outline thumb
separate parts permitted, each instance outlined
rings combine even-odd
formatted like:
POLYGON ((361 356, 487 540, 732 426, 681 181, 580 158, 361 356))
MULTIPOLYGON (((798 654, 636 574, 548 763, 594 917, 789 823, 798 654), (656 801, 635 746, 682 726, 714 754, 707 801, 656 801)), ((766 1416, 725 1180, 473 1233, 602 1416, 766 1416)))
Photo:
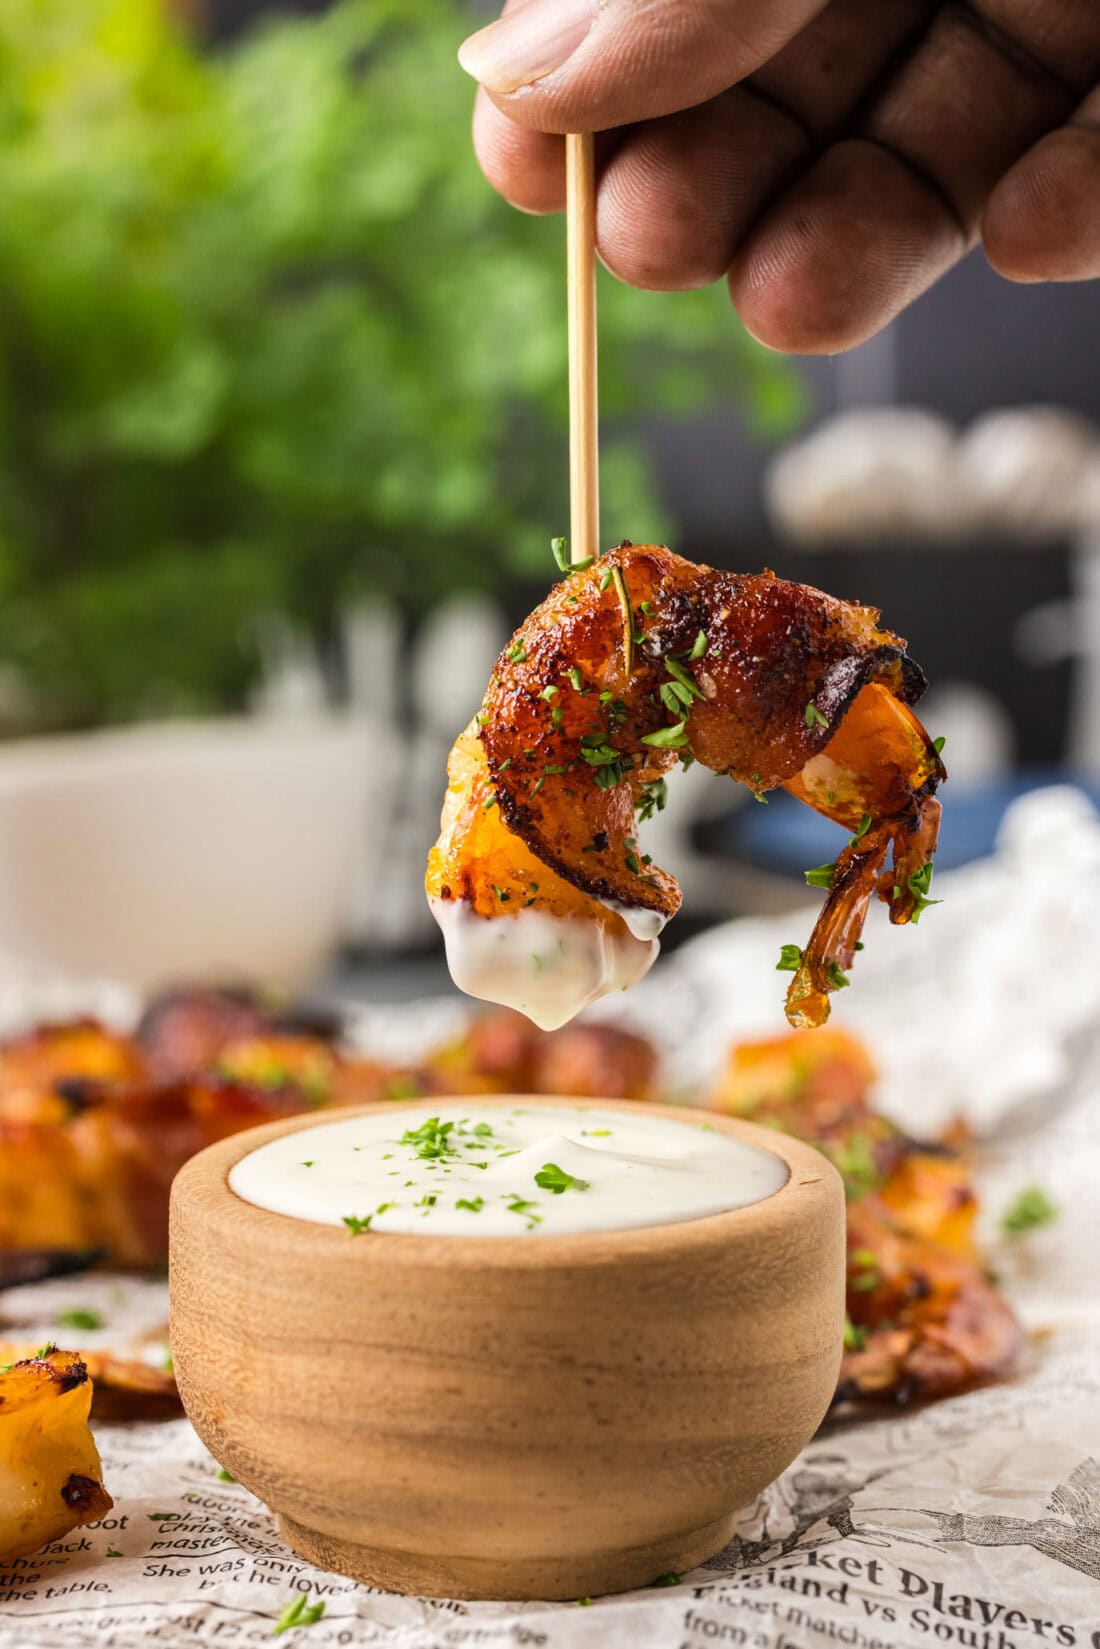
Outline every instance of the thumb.
POLYGON ((504 15, 466 40, 458 52, 461 66, 485 87, 499 107, 517 122, 548 132, 596 131, 669 114, 704 102, 750 74, 783 47, 824 4, 826 0, 525 0, 508 6, 504 15))

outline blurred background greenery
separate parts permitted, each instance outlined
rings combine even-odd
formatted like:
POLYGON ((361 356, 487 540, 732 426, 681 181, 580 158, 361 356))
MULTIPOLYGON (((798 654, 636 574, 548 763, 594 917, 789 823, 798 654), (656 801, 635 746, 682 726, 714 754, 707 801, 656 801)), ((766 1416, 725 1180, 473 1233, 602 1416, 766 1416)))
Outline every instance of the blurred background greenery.
MULTIPOLYGON (((0 15, 0 716, 4 730, 91 726, 154 714, 210 712, 245 704, 259 669, 258 628, 266 614, 286 614, 330 650, 346 603, 376 591, 416 614, 450 592, 549 569, 546 541, 567 520, 562 222, 521 216, 499 201, 480 177, 466 138, 472 90, 453 61, 469 17, 457 0, 343 0, 322 16, 268 19, 218 51, 203 47, 161 0, 5 0, 0 15)), ((657 299, 605 280, 601 294, 601 393, 605 420, 604 517, 614 537, 673 533, 646 455, 644 419, 695 414, 719 397, 765 437, 791 430, 803 405, 797 370, 754 345, 732 320, 723 288, 657 299)))

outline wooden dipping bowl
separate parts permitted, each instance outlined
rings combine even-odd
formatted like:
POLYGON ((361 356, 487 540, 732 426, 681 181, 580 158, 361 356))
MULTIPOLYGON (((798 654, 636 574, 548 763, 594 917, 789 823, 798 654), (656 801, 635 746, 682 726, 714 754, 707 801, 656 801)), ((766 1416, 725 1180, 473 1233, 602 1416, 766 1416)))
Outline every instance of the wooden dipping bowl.
MULTIPOLYGON (((721 1550, 734 1534, 738 1510, 781 1472, 813 1435, 831 1402, 841 1356, 844 1313, 844 1199, 840 1177, 819 1151, 787 1136, 708 1113, 712 1126, 786 1161, 790 1177, 778 1193, 747 1207, 679 1223, 592 1234, 449 1237, 350 1232, 261 1210, 235 1196, 226 1181, 233 1164, 260 1145, 324 1120, 313 1113, 240 1133, 201 1152, 178 1173, 171 1196, 171 1337, 176 1375, 186 1412, 213 1456, 274 1510, 286 1543, 312 1563, 393 1591, 460 1598, 567 1599, 641 1587, 668 1572, 688 1571, 721 1550)), ((693 1112, 599 1100, 599 1106, 690 1122, 693 1112)), ((515 1106, 516 1096, 477 1097, 477 1107, 515 1106)), ((402 1107, 390 1104, 333 1113, 334 1120, 402 1107)))

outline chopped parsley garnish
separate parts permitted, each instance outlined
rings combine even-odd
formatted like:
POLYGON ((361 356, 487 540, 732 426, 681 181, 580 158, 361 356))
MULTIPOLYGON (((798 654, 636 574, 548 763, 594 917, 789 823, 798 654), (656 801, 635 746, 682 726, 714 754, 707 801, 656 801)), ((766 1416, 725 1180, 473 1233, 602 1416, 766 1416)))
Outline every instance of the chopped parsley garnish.
POLYGON ((851 1200, 855 1200, 877 1189, 881 1177, 875 1161, 871 1140, 864 1134, 860 1133, 852 1136, 847 1142, 827 1153, 844 1180, 846 1196, 851 1200))
POLYGON ((927 897, 931 884, 934 866, 929 862, 907 878, 907 886, 917 903, 912 915, 912 920, 915 924, 924 910, 943 901, 937 900, 933 901, 927 897))
POLYGON ((605 734, 601 731, 584 734, 581 739, 581 756, 588 764, 594 766, 604 766, 619 760, 619 753, 608 742, 605 734))
POLYGON ((217 1480, 222 1482, 234 1484, 238 1481, 225 1467, 220 1467, 217 1473, 217 1480))
POLYGON ((98 1312, 84 1308, 73 1308, 60 1313, 57 1317, 57 1323, 62 1326, 85 1331, 94 1331, 104 1327, 104 1320, 98 1312))
POLYGON ((867 1335, 865 1329, 853 1324, 850 1317, 846 1315, 844 1327, 844 1350, 848 1352, 855 1352, 863 1350, 866 1345, 867 1335))
POLYGON ((1001 1216, 1001 1229, 1007 1236, 1016 1237, 1051 1223, 1058 1218, 1059 1207, 1050 1199, 1043 1189, 1037 1186, 1031 1186, 1021 1190, 1001 1216))
POLYGON ((809 886, 827 889, 831 887, 833 876, 836 868, 835 861, 811 869, 804 872, 805 881, 809 886))
POLYGON ((776 971, 786 971, 797 972, 802 963, 803 952, 801 948, 793 944, 784 944, 781 948, 780 959, 776 965, 776 971))
POLYGON ((353 1215, 343 1217, 342 1221, 348 1228, 353 1235, 363 1234, 370 1229, 372 1216, 357 1217, 353 1215))
POLYGON ((932 742, 937 754, 941 754, 945 746, 946 740, 945 736, 937 736, 932 742))
POLYGON ((624 861, 626 868, 632 872, 635 876, 641 876, 641 865, 636 852, 631 851, 626 854, 624 861))
POLYGON ((294 1599, 284 1607, 277 1620, 272 1635, 279 1635, 296 1627, 312 1625, 320 1620, 324 1615, 326 1604, 324 1598, 311 1605, 307 1605, 307 1593, 298 1593, 294 1599))
POLYGON ((528 656, 526 646, 523 641, 519 641, 510 648, 507 656, 510 662, 517 663, 525 662, 528 656))
POLYGON ((532 1212, 538 1205, 535 1201, 522 1198, 516 1193, 512 1193, 507 1203, 507 1211, 517 1214, 526 1219, 527 1223, 527 1229, 530 1230, 542 1222, 542 1217, 532 1212))
POLYGON ((377 1207, 375 1211, 376 1216, 382 1215, 396 1206, 393 1200, 384 1202, 377 1207))
POLYGON ((616 750, 608 741, 606 733, 602 729, 582 735, 580 754, 587 765, 596 769, 595 777, 598 787, 602 789, 612 788, 621 782, 625 773, 632 765, 631 757, 616 750))
MULTIPOLYGON (((387 1101, 398 1101, 411 1098, 419 1097, 420 1089, 414 1077, 408 1073, 402 1073, 390 1078, 385 1085, 380 1097, 387 1101)), ((362 1147, 354 1147, 356 1151, 362 1147)))
POLYGON ((567 539, 563 537, 556 537, 551 539, 551 548, 554 559, 560 572, 566 577, 585 570, 593 564, 595 558, 591 556, 575 563, 571 562, 568 555, 567 539))
POLYGON ((652 818, 655 812, 663 811, 666 807, 668 794, 666 781, 663 777, 643 783, 634 807, 640 822, 644 822, 652 818))
POLYGON ((511 901, 511 893, 502 889, 493 883, 493 891, 499 902, 503 903, 511 901))
POLYGON ((611 577, 616 589, 623 612, 623 629, 624 673, 628 679, 633 671, 633 651, 635 634, 629 594, 621 568, 617 566, 611 569, 611 577))
POLYGON ((671 656, 664 659, 665 667, 668 673, 687 696, 688 706, 695 699, 701 700, 704 696, 693 677, 677 659, 671 656))
POLYGON ((456 1209, 460 1209, 476 1213, 480 1212, 484 1207, 484 1200, 480 1195, 471 1199, 462 1198, 456 1201, 456 1209))
POLYGON ((816 726, 826 728, 830 727, 830 722, 812 702, 806 705, 804 715, 805 725, 811 729, 816 726))
POLYGON ((597 768, 594 776, 597 787, 603 790, 613 788, 621 782, 624 772, 631 764, 628 758, 624 758, 619 761, 597 768))
POLYGON ((458 1150, 451 1137, 456 1125, 453 1121, 442 1122, 438 1115, 428 1119, 416 1129, 407 1129, 402 1135, 398 1143, 412 1148, 417 1156, 426 1160, 458 1156, 458 1150))
POLYGON ((546 1163, 534 1177, 536 1185, 556 1195, 562 1194, 567 1190, 585 1191, 591 1187, 589 1182, 574 1176, 553 1163, 546 1163))
POLYGON ((700 630, 697 635, 690 651, 687 656, 689 660, 693 662, 699 659, 703 655, 706 650, 708 639, 707 634, 704 630, 700 630))
POLYGON ((686 720, 681 720, 675 724, 642 736, 641 742, 652 747, 666 749, 680 749, 689 746, 689 739, 686 729, 686 720))

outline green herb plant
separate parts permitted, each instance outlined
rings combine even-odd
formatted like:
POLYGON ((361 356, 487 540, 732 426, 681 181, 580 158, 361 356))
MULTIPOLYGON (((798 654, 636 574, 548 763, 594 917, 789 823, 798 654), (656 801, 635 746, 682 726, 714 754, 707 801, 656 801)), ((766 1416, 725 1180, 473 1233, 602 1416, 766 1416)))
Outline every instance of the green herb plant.
MULTIPOLYGON (((481 178, 467 139, 472 90, 453 59, 470 19, 460 0, 339 0, 321 16, 270 18, 228 50, 201 51, 165 0, 5 0, 0 19, 0 730, 85 725, 242 706, 255 682, 271 615, 284 615, 328 652, 349 602, 375 592, 415 613, 459 587, 500 588, 505 575, 541 574, 545 526, 566 514, 566 355, 561 222, 512 211, 481 178)), ((723 289, 655 297, 601 278, 602 483, 608 531, 646 539, 668 532, 640 439, 642 417, 697 414, 720 397, 763 436, 786 432, 801 411, 801 383, 791 366, 755 345, 737 325, 723 289)))

